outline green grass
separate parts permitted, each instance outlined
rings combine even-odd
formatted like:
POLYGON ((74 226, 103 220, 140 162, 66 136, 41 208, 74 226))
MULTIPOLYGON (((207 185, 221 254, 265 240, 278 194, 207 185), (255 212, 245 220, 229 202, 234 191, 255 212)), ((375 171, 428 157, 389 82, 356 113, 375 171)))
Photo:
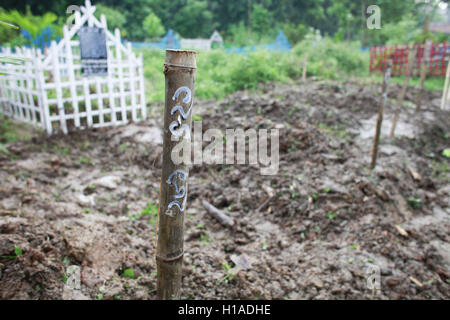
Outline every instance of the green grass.
MULTIPOLYGON (((315 46, 305 41, 298 44, 289 52, 271 52, 262 50, 244 54, 227 53, 221 49, 217 49, 206 52, 197 52, 197 70, 195 88, 195 98, 200 99, 221 99, 238 90, 245 89, 254 90, 260 83, 269 82, 279 82, 290 83, 301 77, 304 57, 308 54, 308 76, 312 76, 322 79, 331 79, 341 81, 356 80, 365 84, 376 84, 381 83, 383 76, 378 73, 369 73, 369 54, 360 50, 359 42, 336 42, 326 38, 315 46)), ((146 86, 147 102, 164 101, 164 88, 165 84, 163 71, 164 57, 164 51, 159 50, 141 49, 144 57, 144 70, 146 86)), ((428 77, 425 82, 425 90, 442 90, 444 83, 444 77, 428 77)), ((412 77, 409 82, 409 86, 419 86, 420 82, 419 77, 412 77)), ((403 76, 391 77, 391 83, 403 83, 403 76)))
POLYGON ((123 273, 123 277, 130 278, 130 279, 134 279, 135 277, 133 269, 129 268, 127 269, 125 269, 123 273))
MULTIPOLYGON (((425 89, 430 90, 442 90, 444 86, 445 81, 445 77, 441 77, 431 76, 433 77, 429 77, 425 80, 424 87, 425 89)), ((415 86, 419 87, 420 85, 420 78, 418 77, 414 77, 409 79, 408 85, 411 86, 415 86)), ((401 76, 391 77, 391 83, 396 83, 403 84, 404 80, 405 79, 401 76)), ((381 80, 381 75, 380 78, 381 80)))
MULTIPOLYGON (((197 52, 197 70, 195 88, 195 98, 200 99, 221 99, 237 90, 246 89, 252 90, 256 89, 259 83, 272 82, 282 82, 289 83, 301 77, 304 56, 308 53, 309 57, 308 68, 308 75, 326 79, 345 80, 351 77, 368 77, 369 59, 368 53, 361 51, 358 43, 336 43, 329 39, 325 39, 316 46, 303 42, 298 44, 289 52, 277 52, 261 50, 245 54, 227 53, 221 49, 217 49, 206 52, 197 52)), ((164 51, 147 49, 141 49, 144 59, 144 70, 147 102, 164 101, 164 89, 165 83, 163 71, 164 57, 164 51)))
POLYGON ((130 216, 130 219, 139 219, 144 216, 148 216, 149 219, 148 222, 151 225, 156 225, 158 216, 158 206, 156 205, 154 205, 150 202, 148 202, 146 208, 142 210, 140 214, 137 214, 130 216))

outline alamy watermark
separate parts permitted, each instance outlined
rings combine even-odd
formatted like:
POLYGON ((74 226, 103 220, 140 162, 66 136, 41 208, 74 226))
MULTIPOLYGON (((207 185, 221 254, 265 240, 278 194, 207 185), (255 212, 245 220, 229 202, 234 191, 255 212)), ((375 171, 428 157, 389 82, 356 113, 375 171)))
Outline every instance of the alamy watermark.
POLYGON ((371 14, 367 19, 366 24, 368 29, 372 30, 375 29, 381 29, 381 10, 379 6, 375 5, 371 5, 367 7, 367 11, 366 12, 367 14, 371 14))
POLYGON ((76 293, 80 291, 81 289, 81 267, 76 265, 71 265, 67 267, 66 274, 65 282, 63 290, 63 300, 73 300, 76 293))
MULTIPOLYGON (((216 164, 225 164, 230 165, 235 164, 242 165, 246 164, 259 167, 261 175, 274 175, 278 173, 279 167, 279 129, 258 129, 250 128, 244 131, 242 128, 221 130, 214 128, 208 129, 203 134, 203 125, 201 121, 193 121, 193 135, 190 134, 188 127, 184 130, 182 126, 178 130, 185 131, 183 136, 180 132, 180 135, 172 134, 171 141, 179 141, 172 150, 171 159, 175 165, 183 164, 187 165, 216 164), (209 143, 203 148, 203 142, 209 143)), ((174 127, 174 132, 177 127, 174 127)))
POLYGON ((376 265, 372 264, 368 264, 366 274, 368 274, 367 281, 366 286, 367 284, 367 289, 372 290, 372 293, 375 293, 376 290, 380 290, 381 288, 381 281, 380 283, 381 278, 381 274, 380 267, 376 265))

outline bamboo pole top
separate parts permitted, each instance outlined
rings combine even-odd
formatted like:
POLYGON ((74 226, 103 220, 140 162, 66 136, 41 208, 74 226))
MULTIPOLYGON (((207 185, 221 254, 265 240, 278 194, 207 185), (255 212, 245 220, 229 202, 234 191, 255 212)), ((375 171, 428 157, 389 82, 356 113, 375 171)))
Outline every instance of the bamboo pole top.
POLYGON ((196 61, 196 56, 197 52, 192 50, 185 50, 167 49, 166 52, 165 61, 164 65, 168 67, 177 67, 195 69, 197 68, 196 61))

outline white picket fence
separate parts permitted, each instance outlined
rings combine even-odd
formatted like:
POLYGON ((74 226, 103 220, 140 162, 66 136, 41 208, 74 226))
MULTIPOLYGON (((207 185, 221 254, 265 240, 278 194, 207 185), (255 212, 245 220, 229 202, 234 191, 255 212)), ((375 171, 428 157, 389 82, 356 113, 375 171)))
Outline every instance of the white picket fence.
POLYGON ((0 64, 0 87, 0 112, 15 119, 36 125, 44 129, 50 134, 61 131, 67 133, 74 128, 100 127, 124 124, 131 120, 136 122, 146 118, 146 111, 142 54, 137 58, 129 45, 125 47, 121 41, 120 32, 117 28, 114 34, 108 31, 105 17, 102 15, 100 21, 94 16, 95 6, 91 6, 88 0, 81 10, 82 14, 75 12, 74 25, 69 29, 66 25, 63 31, 64 37, 59 43, 53 42, 43 55, 40 50, 25 48, 15 48, 14 53, 8 48, 2 50, 0 54, 26 59, 23 65, 14 65, 0 64), (80 45, 75 33, 85 24, 105 29, 107 40, 107 55, 108 74, 104 77, 83 77, 81 69, 80 45))

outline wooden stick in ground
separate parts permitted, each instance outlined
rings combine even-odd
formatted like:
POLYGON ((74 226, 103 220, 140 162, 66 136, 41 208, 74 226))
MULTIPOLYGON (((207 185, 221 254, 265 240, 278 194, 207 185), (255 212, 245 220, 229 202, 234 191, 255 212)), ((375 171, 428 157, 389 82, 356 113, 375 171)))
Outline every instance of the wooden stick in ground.
POLYGON ((374 143, 372 153, 371 169, 375 168, 379 142, 380 136, 383 117, 384 107, 386 103, 387 97, 387 88, 389 81, 391 73, 392 62, 393 61, 389 60, 387 66, 384 77, 382 88, 382 92, 376 126, 376 130, 374 138, 374 143))
POLYGON ((210 215, 216 219, 219 223, 226 227, 232 227, 234 224, 234 220, 223 212, 224 211, 220 210, 205 200, 203 200, 203 205, 204 207, 210 215))
POLYGON ((186 211, 188 167, 185 161, 173 161, 172 150, 181 143, 191 144, 190 138, 195 75, 196 71, 196 55, 195 51, 175 50, 166 50, 166 57, 164 66, 165 82, 165 104, 163 142, 163 161, 158 218, 157 248, 156 252, 157 268, 157 294, 160 299, 179 299, 181 286, 184 230, 184 215, 186 211))
POLYGON ((303 68, 302 81, 304 82, 306 81, 307 69, 308 59, 309 55, 310 54, 306 53, 303 64, 303 68))
POLYGON ((398 105, 396 109, 392 126, 390 134, 390 137, 393 138, 395 134, 395 131, 401 109, 406 92, 409 80, 409 78, 412 72, 417 51, 417 47, 415 45, 414 48, 409 52, 408 59, 407 67, 406 68, 404 78, 404 82, 401 90, 397 98, 397 103, 398 105))
POLYGON ((443 110, 445 109, 448 97, 448 89, 450 74, 450 61, 447 68, 445 81, 443 93, 441 103, 441 110, 443 110))
POLYGON ((420 112, 421 106, 424 90, 424 83, 426 78, 427 70, 427 64, 429 57, 429 53, 431 44, 431 40, 427 40, 425 44, 423 57, 422 58, 420 69, 420 89, 416 104, 416 112, 420 112))

